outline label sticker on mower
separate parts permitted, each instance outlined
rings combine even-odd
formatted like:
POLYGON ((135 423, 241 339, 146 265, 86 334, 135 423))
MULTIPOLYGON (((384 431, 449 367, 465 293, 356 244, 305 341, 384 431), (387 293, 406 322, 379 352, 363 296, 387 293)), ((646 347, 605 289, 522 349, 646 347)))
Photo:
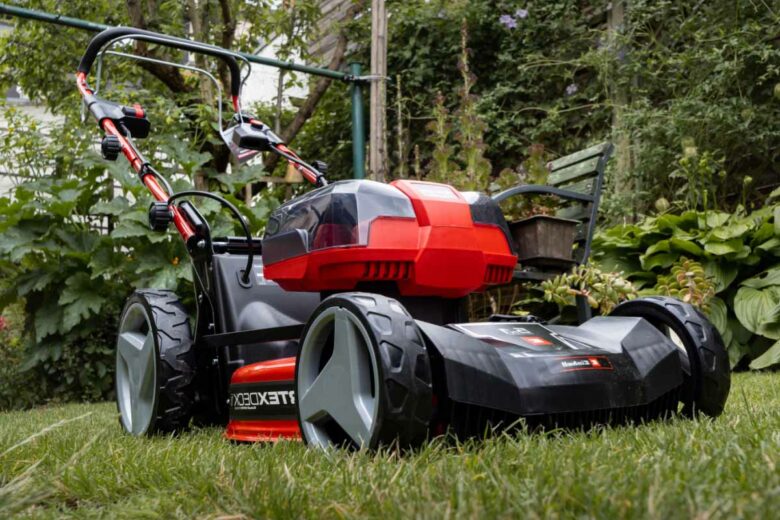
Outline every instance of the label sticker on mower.
POLYGON ((524 352, 531 353, 538 353, 563 350, 578 350, 572 344, 541 324, 533 323, 489 322, 485 323, 471 323, 451 325, 455 329, 468 335, 499 347, 520 347, 516 353, 519 356, 525 356, 524 352))
POLYGON ((261 382, 257 383, 234 384, 229 387, 230 419, 296 419, 295 405, 296 401, 294 386, 292 382, 261 382))
POLYGON ((613 370, 613 366, 608 358, 604 356, 572 356, 574 357, 558 358, 559 366, 559 371, 563 372, 567 372, 585 370, 613 370))

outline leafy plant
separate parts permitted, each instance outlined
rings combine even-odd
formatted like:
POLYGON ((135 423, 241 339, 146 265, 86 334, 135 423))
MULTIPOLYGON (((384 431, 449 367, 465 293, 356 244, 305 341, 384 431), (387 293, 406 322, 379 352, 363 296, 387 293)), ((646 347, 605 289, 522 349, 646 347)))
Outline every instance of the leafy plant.
POLYGON ((638 297, 637 291, 633 284, 624 278, 621 273, 605 272, 591 265, 579 265, 569 273, 564 273, 542 283, 545 301, 557 303, 560 309, 576 306, 576 297, 584 297, 591 308, 595 309, 602 315, 609 314, 618 303, 638 297))
POLYGON ((777 200, 780 190, 776 190, 761 209, 750 212, 740 208, 733 213, 714 211, 687 211, 677 214, 671 213, 645 218, 636 224, 615 226, 597 234, 594 241, 594 261, 604 269, 624 271, 630 280, 640 288, 653 291, 680 290, 686 285, 693 261, 701 265, 715 293, 711 298, 698 269, 694 272, 693 282, 696 286, 690 299, 706 301, 704 309, 723 337, 733 366, 749 365, 755 369, 780 365, 780 204, 777 200), (681 256, 689 258, 688 268, 678 263, 681 256))
MULTIPOLYGON (((108 164, 96 154, 97 129, 80 121, 81 104, 72 76, 63 72, 73 70, 91 34, 20 19, 14 29, 0 36, 5 53, 0 57, 0 86, 4 90, 18 82, 26 94, 53 111, 55 119, 43 126, 13 106, 0 106, 7 130, 0 139, 0 157, 5 169, 15 174, 15 185, 10 194, 0 198, 0 265, 12 265, 0 290, 0 311, 16 301, 23 305, 25 318, 19 349, 5 355, 23 354, 23 376, 35 382, 37 400, 98 399, 111 395, 116 320, 124 300, 135 287, 175 288, 182 298, 190 297, 191 279, 185 248, 173 234, 157 234, 148 230, 147 210, 151 197, 124 160, 108 164)), ((238 190, 258 175, 259 169, 228 173, 226 149, 215 137, 213 101, 216 94, 204 91, 196 78, 185 74, 174 87, 165 81, 179 74, 161 77, 144 68, 109 58, 103 66, 110 69, 111 82, 102 84, 111 100, 143 103, 154 127, 150 137, 138 143, 147 158, 167 175, 177 191, 196 185, 220 192, 238 207, 257 233, 262 231, 267 213, 278 203, 275 195, 266 193, 247 205, 238 190)), ((125 25, 130 19, 111 2, 69 1, 67 14, 125 25)), ((182 3, 162 3, 147 21, 171 35, 184 31, 182 3)), ((216 236, 234 233, 235 223, 214 202, 197 203, 216 236)), ((229 3, 242 15, 259 19, 267 4, 229 3)), ((235 42, 237 48, 247 47, 265 24, 249 24, 235 42)), ((30 6, 60 12, 54 1, 38 0, 30 6)), ((220 13, 201 9, 188 15, 190 21, 220 13)), ((230 35, 217 25, 200 27, 221 36, 230 35)), ((204 65, 222 79, 216 60, 204 65)), ((143 3, 134 3, 126 9, 147 9, 143 3)), ((175 60, 164 48, 152 50, 175 60)), ((204 32, 199 35, 207 42, 211 37, 204 32)))
MULTIPOLYGON (((468 20, 469 69, 478 79, 469 92, 476 97, 474 110, 484 122, 484 157, 492 163, 492 177, 525 161, 529 145, 543 142, 548 153, 557 158, 584 148, 589 144, 611 139, 617 145, 616 156, 608 165, 607 186, 600 211, 611 222, 630 220, 652 209, 655 201, 663 198, 676 210, 731 209, 759 201, 778 179, 780 140, 778 91, 780 52, 772 29, 777 25, 777 14, 766 2, 717 0, 693 3, 646 0, 627 2, 625 20, 620 32, 608 29, 603 2, 560 0, 516 2, 448 2, 388 1, 392 22, 389 27, 388 71, 400 79, 404 91, 389 89, 388 107, 397 106, 395 96, 403 96, 403 110, 388 110, 388 141, 393 143, 402 132, 406 154, 394 154, 391 162, 406 161, 404 171, 414 171, 414 164, 431 171, 437 146, 429 140, 429 128, 439 93, 449 114, 457 114, 462 80, 457 60, 461 53, 461 20, 468 20), (704 156, 703 172, 711 179, 710 186, 695 175, 704 156), (696 152, 683 167, 686 152, 696 152), (752 179, 747 190, 742 189, 745 177, 752 179), (708 188, 706 209, 701 187, 708 188), (525 16, 515 16, 520 7, 525 16)), ((314 116, 318 124, 332 129, 318 137, 317 146, 331 164, 349 164, 348 129, 331 123, 349 121, 349 98, 336 94, 326 110, 314 116)), ((365 16, 355 23, 356 45, 352 59, 368 63, 370 20, 365 16)), ((460 143, 452 141, 454 160, 460 143)), ((401 171, 396 163, 390 170, 401 171)))
POLYGON ((715 287, 711 278, 706 274, 702 265, 698 262, 682 257, 671 266, 669 274, 658 276, 657 284, 650 292, 654 294, 658 294, 675 297, 698 308, 707 314, 710 310, 709 303, 715 293, 715 287))
POLYGON ((487 126, 477 110, 477 98, 472 92, 476 82, 476 77, 471 70, 468 43, 468 26, 465 18, 461 24, 460 52, 458 66, 461 76, 461 86, 458 92, 459 105, 453 119, 450 114, 444 97, 440 92, 436 97, 432 113, 432 119, 427 126, 429 134, 428 139, 434 147, 426 180, 450 184, 464 191, 483 190, 489 183, 492 169, 490 163, 484 156, 485 144, 483 139, 487 126), (450 144, 452 130, 458 148, 450 144))
MULTIPOLYGON (((490 186, 489 191, 496 193, 520 184, 547 185, 550 173, 544 145, 537 143, 529 146, 527 158, 521 164, 517 171, 509 169, 503 170, 495 181, 490 186)), ((502 209, 509 220, 521 219, 537 215, 554 215, 559 208, 559 202, 556 196, 536 194, 529 194, 522 197, 514 197, 502 202, 502 209)))

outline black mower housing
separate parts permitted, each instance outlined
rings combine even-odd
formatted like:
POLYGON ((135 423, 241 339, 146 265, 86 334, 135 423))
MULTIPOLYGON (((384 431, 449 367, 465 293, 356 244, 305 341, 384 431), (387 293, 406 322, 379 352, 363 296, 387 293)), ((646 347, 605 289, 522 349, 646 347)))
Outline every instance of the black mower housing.
POLYGON ((417 321, 432 353, 443 368, 443 378, 446 382, 446 394, 452 401, 525 417, 544 414, 561 414, 630 408, 649 404, 680 387, 683 381, 683 352, 656 328, 643 319, 628 317, 596 317, 578 327, 519 323, 486 322, 443 326, 417 321), (524 338, 532 338, 539 346, 528 343, 524 338))

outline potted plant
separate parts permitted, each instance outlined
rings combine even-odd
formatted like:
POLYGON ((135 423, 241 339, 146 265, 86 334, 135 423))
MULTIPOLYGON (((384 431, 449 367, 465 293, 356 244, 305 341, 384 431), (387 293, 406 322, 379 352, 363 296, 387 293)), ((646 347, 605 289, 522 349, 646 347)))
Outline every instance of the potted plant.
MULTIPOLYGON (((517 248, 519 262, 525 265, 539 267, 566 268, 575 263, 573 257, 573 247, 579 221, 555 216, 559 205, 556 196, 537 194, 529 194, 512 198, 507 203, 512 205, 504 209, 509 217, 509 228, 517 248)), ((544 145, 534 144, 529 147, 529 157, 521 164, 519 173, 509 170, 502 173, 498 180, 501 188, 516 185, 518 178, 526 184, 547 185, 550 171, 545 156, 544 145)))

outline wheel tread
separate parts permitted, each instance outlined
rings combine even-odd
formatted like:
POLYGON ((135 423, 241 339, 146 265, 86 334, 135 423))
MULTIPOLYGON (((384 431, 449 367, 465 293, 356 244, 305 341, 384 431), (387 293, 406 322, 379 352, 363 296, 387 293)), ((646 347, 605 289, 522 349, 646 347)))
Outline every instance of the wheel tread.
POLYGON ((157 380, 159 392, 156 418, 146 434, 169 433, 184 430, 188 427, 192 416, 195 391, 194 379, 196 368, 196 361, 188 315, 175 294, 170 290, 140 289, 133 294, 130 301, 144 301, 151 312, 159 351, 158 376, 157 380))

